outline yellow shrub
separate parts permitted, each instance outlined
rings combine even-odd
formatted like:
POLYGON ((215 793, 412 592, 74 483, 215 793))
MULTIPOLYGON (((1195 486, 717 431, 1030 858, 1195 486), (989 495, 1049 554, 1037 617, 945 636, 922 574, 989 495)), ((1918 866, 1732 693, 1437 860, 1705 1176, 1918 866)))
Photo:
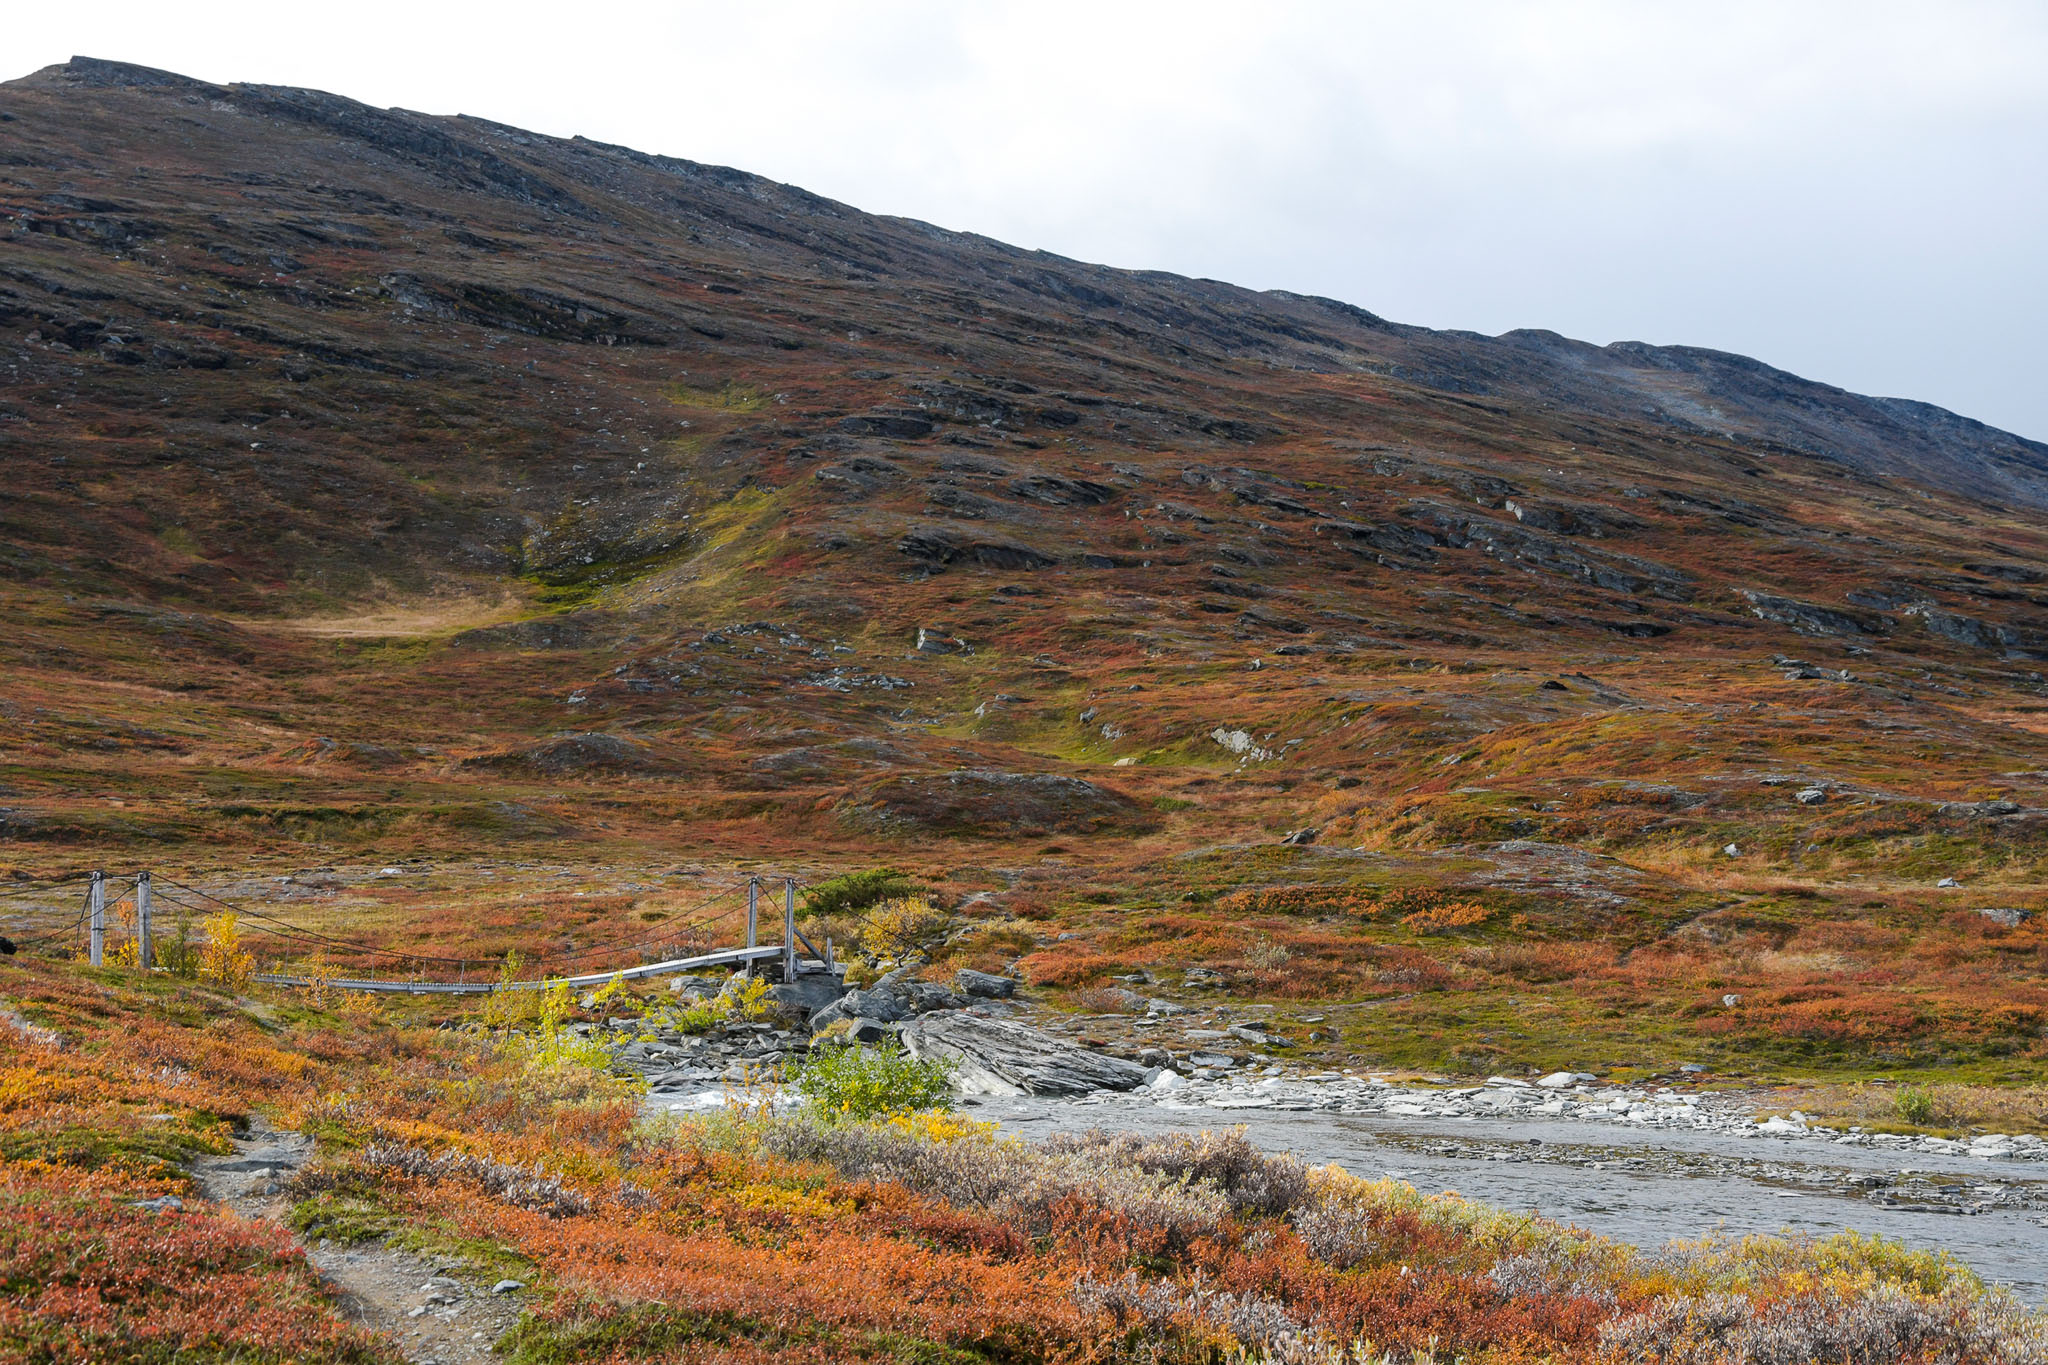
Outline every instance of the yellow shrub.
POLYGON ((522 958, 515 949, 507 954, 503 962, 497 987, 484 999, 481 1011, 481 1021, 488 1028, 511 1028, 532 1020, 538 1012, 539 991, 518 988, 522 958))
POLYGON ((768 999, 770 986, 764 977, 750 976, 743 979, 736 978, 723 988, 716 1004, 729 1017, 736 1017, 755 1022, 765 1019, 774 1007, 768 999))
POLYGON ((861 929, 860 942, 862 950, 872 958, 899 958, 937 943, 952 927, 952 916, 921 897, 906 897, 880 902, 865 915, 861 929))
POLYGON ((890 1114, 885 1121, 887 1127, 923 1141, 936 1142, 970 1141, 985 1142, 993 1141, 999 1125, 937 1110, 923 1110, 914 1112, 898 1112, 890 1114))
POLYGON ((236 914, 229 910, 207 917, 204 925, 206 938, 199 955, 199 967, 202 978, 225 988, 236 989, 246 986, 254 973, 254 956, 242 947, 236 914))

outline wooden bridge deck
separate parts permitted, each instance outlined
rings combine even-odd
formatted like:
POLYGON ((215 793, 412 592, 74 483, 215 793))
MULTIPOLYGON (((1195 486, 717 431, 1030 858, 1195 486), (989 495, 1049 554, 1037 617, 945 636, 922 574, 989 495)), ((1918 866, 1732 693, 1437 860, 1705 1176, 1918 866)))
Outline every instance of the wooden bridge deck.
MULTIPOLYGON (((508 983, 495 981, 455 982, 322 978, 277 974, 258 974, 252 979, 263 984, 294 986, 322 985, 336 989, 415 994, 485 994, 501 989, 524 990, 546 989, 562 983, 573 989, 604 986, 616 977, 639 979, 722 965, 740 966, 784 957, 788 950, 782 945, 730 949, 601 972, 508 983)), ((797 960, 797 970, 826 970, 824 962, 797 960)))

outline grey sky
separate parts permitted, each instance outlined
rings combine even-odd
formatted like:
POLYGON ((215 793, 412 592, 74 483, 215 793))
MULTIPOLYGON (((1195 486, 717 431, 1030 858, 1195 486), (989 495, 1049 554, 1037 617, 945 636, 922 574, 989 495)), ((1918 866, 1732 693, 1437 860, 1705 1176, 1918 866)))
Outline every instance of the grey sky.
POLYGON ((2037 3, 1473 3, 1030 3, 444 5, 361 0, 347 7, 103 2, 90 7, 20 6, 0 32, 0 77, 82 53, 161 66, 205 78, 316 86, 375 103, 477 116, 753 170, 851 203, 1088 259, 1336 296, 1402 321, 1485 332, 1533 325, 1600 342, 1624 339, 1717 346, 1859 391, 1919 398, 2048 440, 2048 231, 2048 5, 2037 3))

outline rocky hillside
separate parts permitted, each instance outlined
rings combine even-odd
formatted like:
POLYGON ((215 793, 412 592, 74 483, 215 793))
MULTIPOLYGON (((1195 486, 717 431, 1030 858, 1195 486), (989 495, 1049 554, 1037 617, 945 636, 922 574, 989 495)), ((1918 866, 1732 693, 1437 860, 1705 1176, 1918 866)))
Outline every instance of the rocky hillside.
POLYGON ((1915 402, 1860 397, 1715 351, 1427 331, 1329 300, 1093 266, 858 210, 740 172, 460 118, 376 109, 314 91, 205 82, 80 58, 0 88, 0 598, 0 837, 18 868, 42 871, 126 842, 200 860, 312 849, 454 848, 514 840, 851 857, 928 835, 1053 847, 1083 862, 1157 859, 1219 841, 1426 850, 1509 841, 1659 849, 1668 862, 1731 843, 1768 865, 1903 870, 1938 845, 1957 866, 2033 864, 2048 633, 2048 448, 1915 402))

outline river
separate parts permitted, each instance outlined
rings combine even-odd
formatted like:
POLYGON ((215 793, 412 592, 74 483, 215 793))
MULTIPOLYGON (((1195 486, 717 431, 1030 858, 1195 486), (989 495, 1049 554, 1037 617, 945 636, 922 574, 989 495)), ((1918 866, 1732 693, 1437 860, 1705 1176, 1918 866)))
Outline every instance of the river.
POLYGON ((1104 1096, 1078 1100, 995 1097, 971 1098, 968 1112, 1026 1139, 1091 1128, 1142 1133, 1242 1126, 1268 1152, 1291 1152, 1314 1164, 1337 1163, 1356 1176, 1399 1178, 1428 1193, 1447 1190, 1513 1210, 1535 1212, 1646 1248, 1703 1235, 1790 1232, 1820 1236, 1850 1230, 1881 1235, 1915 1247, 1946 1250, 1984 1277, 2033 1305, 2048 1301, 2048 1212, 2048 1161, 1982 1160, 1965 1155, 1887 1151, 1833 1143, 1826 1135, 1763 1140, 1718 1132, 1652 1131, 1544 1119, 1411 1117, 1164 1105, 1143 1096, 1104 1096), (1898 1208, 1869 1202, 1867 1187, 1881 1183, 1895 1193, 1906 1170, 1906 1187, 1929 1195, 1898 1208))

